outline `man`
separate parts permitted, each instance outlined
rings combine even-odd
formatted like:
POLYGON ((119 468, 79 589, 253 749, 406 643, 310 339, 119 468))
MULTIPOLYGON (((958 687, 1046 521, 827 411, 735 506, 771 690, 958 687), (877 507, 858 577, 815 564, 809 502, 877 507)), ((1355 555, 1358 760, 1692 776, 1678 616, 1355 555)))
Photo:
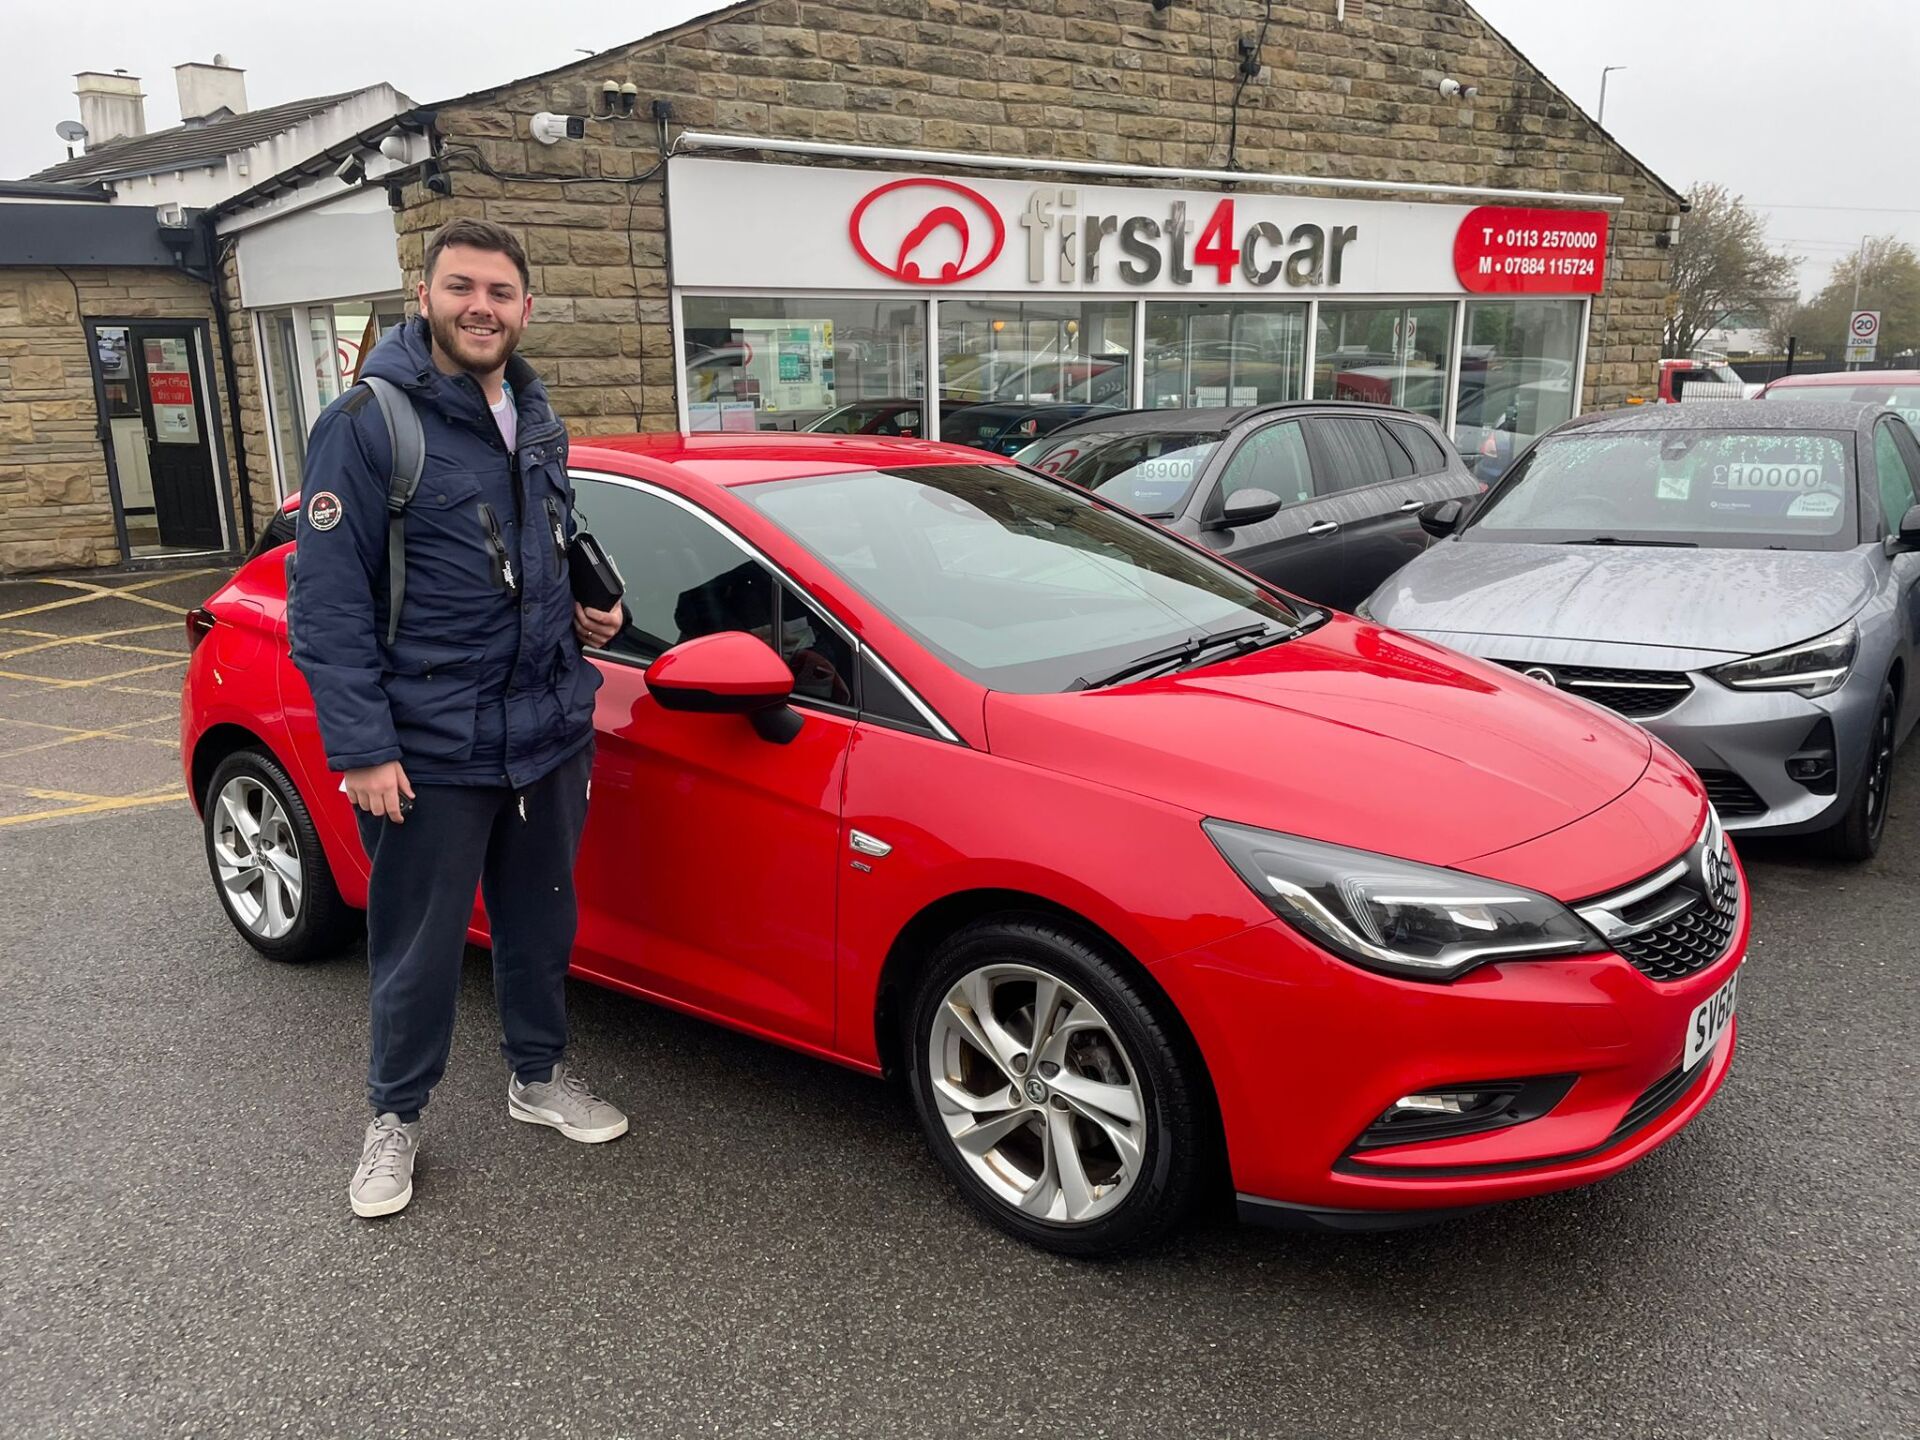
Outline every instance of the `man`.
POLYGON ((466 933, 477 884, 489 917, 511 1116, 590 1144, 625 1134, 628 1119, 566 1065, 565 979, 576 922, 572 869, 586 814, 598 673, 582 658, 581 641, 603 644, 621 627, 621 613, 586 610, 572 600, 565 547, 575 532, 565 436, 531 367, 514 353, 532 312, 528 265, 517 238, 494 224, 458 219, 429 239, 417 317, 381 339, 360 370, 402 389, 424 429, 425 464, 412 502, 389 514, 393 446, 378 400, 367 385, 355 385, 320 416, 309 441, 290 613, 294 660, 310 685, 328 761, 353 805, 372 868, 368 920, 371 996, 370 1123, 348 1195, 358 1216, 390 1215, 410 1203, 421 1113, 448 1057, 466 933), (404 588, 396 624, 389 626, 389 524, 400 525, 404 588))

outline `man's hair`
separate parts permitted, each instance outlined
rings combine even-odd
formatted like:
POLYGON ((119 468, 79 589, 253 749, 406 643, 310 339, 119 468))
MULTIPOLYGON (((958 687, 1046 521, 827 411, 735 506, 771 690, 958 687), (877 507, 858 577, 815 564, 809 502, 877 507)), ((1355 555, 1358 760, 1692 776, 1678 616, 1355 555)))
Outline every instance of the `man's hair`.
POLYGON ((444 223, 427 241, 423 273, 429 285, 442 251, 451 245, 507 255, 515 264, 521 277, 524 289, 530 290, 530 272, 525 250, 516 236, 504 227, 484 220, 461 218, 444 223))

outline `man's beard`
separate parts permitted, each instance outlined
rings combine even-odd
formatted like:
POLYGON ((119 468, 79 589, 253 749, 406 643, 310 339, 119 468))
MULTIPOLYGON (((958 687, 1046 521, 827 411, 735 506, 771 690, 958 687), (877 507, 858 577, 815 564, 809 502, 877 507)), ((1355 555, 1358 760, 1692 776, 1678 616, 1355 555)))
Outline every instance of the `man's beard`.
POLYGON ((431 334, 438 349, 464 369, 476 373, 488 372, 501 367, 517 348, 519 334, 504 324, 498 325, 498 334, 504 341, 504 348, 495 353, 489 349, 484 356, 475 355, 475 341, 460 330, 460 316, 445 318, 429 310, 427 316, 431 334))

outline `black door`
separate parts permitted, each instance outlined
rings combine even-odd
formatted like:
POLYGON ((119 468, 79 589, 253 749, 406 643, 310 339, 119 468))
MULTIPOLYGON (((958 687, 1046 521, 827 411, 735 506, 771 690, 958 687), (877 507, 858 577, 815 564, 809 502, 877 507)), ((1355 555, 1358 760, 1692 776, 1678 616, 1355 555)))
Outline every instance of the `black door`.
POLYGON ((1181 530, 1268 582, 1311 601, 1338 606, 1345 591, 1345 540, 1332 504, 1315 494, 1308 449, 1299 420, 1283 420, 1239 433, 1228 442, 1232 450, 1195 497, 1181 530), (1216 528, 1228 497, 1247 488, 1267 491, 1282 498, 1282 509, 1270 519, 1230 530, 1216 528))
POLYGON ((223 545, 218 489, 210 438, 205 422, 207 395, 193 327, 143 324, 131 327, 131 350, 145 430, 159 540, 161 546, 213 550, 223 545))
POLYGON ((1428 542, 1415 514, 1432 486, 1415 476, 1415 463, 1405 447, 1377 419, 1358 415, 1313 417, 1304 422, 1311 442, 1316 490, 1326 500, 1344 538, 1343 568, 1337 593, 1327 598, 1342 609, 1352 609, 1388 576, 1422 552, 1428 542))

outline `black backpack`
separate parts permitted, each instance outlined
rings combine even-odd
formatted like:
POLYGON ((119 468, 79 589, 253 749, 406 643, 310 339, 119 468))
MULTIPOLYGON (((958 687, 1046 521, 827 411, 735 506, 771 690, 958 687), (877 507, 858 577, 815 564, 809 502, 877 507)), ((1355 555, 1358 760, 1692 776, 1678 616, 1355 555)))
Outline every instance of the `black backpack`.
MULTIPOLYGON (((358 381, 370 391, 379 407, 388 433, 392 458, 387 501, 388 517, 389 615, 386 636, 388 644, 394 643, 405 587, 404 513, 417 491, 424 468, 425 448, 424 430, 411 400, 400 388, 379 377, 367 376, 358 381)), ((292 642, 292 603, 296 583, 297 549, 287 551, 285 563, 289 647, 292 642)))

